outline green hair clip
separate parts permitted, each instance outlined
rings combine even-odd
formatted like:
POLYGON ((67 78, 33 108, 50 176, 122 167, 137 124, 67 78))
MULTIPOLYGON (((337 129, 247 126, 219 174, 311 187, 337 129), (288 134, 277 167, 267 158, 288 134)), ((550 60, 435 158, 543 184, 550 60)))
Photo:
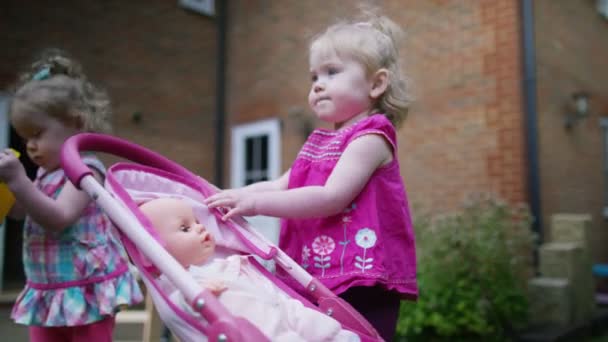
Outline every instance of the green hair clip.
POLYGON ((32 78, 32 79, 37 81, 44 80, 50 77, 51 76, 50 69, 49 67, 45 67, 36 73, 32 78))

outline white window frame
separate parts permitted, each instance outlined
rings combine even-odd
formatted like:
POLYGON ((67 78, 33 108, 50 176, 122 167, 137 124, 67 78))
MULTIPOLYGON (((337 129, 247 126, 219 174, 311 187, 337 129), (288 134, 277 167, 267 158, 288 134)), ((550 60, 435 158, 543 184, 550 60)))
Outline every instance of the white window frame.
POLYGON ((598 12, 604 19, 608 19, 608 0, 597 0, 596 3, 596 8, 598 12))
MULTIPOLYGON (((0 151, 3 150, 9 146, 10 132, 10 125, 8 115, 8 104, 10 98, 8 94, 0 92, 0 151)), ((3 290, 4 276, 5 243, 6 231, 6 226, 4 220, 0 224, 0 293, 3 290)))
MULTIPOLYGON (((179 5, 185 8, 203 15, 211 16, 215 16, 215 0, 179 0, 179 5)), ((220 0, 223 1, 225 0, 220 0)))
MULTIPOLYGON (((245 143, 247 138, 266 135, 268 137, 267 152, 268 164, 267 179, 272 180, 280 177, 281 167, 281 121, 277 118, 272 118, 234 126, 231 131, 231 188, 241 187, 245 185, 246 175, 245 166, 246 154, 245 143)), ((265 216, 247 217, 247 220, 266 237, 275 244, 278 243, 278 238, 280 226, 279 219, 265 216)))

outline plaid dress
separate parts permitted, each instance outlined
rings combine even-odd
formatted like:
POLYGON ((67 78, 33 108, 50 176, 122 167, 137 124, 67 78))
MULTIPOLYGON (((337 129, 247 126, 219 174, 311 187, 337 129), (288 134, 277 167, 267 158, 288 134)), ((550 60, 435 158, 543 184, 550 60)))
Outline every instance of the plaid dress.
MULTIPOLYGON (((135 278, 128 270, 128 261, 126 253, 111 222, 94 201, 90 202, 79 219, 71 226, 58 233, 47 231, 27 216, 24 226, 23 241, 23 259, 27 283, 17 300, 10 316, 19 324, 42 326, 73 326, 93 323, 115 313, 120 306, 136 304, 142 300, 142 294, 135 278)), ((67 179, 62 168, 49 172, 40 168, 34 185, 50 197, 57 198, 67 179)), ((104 175, 105 169, 102 163, 92 155, 85 155, 82 160, 85 164, 104 175)))

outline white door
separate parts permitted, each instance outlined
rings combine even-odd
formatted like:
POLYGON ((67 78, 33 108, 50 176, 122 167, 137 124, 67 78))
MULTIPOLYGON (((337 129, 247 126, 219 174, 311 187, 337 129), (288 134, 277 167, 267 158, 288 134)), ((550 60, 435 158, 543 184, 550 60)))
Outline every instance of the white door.
MULTIPOLYGON (((0 151, 8 147, 9 143, 9 137, 10 131, 9 131, 8 108, 8 103, 9 97, 5 94, 0 93, 0 151)), ((0 224, 0 293, 3 289, 4 277, 3 270, 5 255, 5 223, 3 220, 0 224)))
MULTIPOLYGON (((232 127, 231 154, 231 188, 240 187, 260 181, 276 179, 280 176, 280 146, 281 142, 280 123, 279 119, 269 119, 232 127)), ((277 244, 280 226, 279 219, 265 216, 255 216, 246 218, 250 223, 272 242, 277 244)))

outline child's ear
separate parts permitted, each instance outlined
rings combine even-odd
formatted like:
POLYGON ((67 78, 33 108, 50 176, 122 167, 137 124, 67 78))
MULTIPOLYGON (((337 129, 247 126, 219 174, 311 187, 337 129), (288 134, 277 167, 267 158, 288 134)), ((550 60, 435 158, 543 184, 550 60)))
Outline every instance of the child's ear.
POLYGON ((382 68, 376 71, 372 77, 372 86, 370 92, 370 98, 377 99, 387 90, 389 82, 389 74, 387 69, 382 68))

